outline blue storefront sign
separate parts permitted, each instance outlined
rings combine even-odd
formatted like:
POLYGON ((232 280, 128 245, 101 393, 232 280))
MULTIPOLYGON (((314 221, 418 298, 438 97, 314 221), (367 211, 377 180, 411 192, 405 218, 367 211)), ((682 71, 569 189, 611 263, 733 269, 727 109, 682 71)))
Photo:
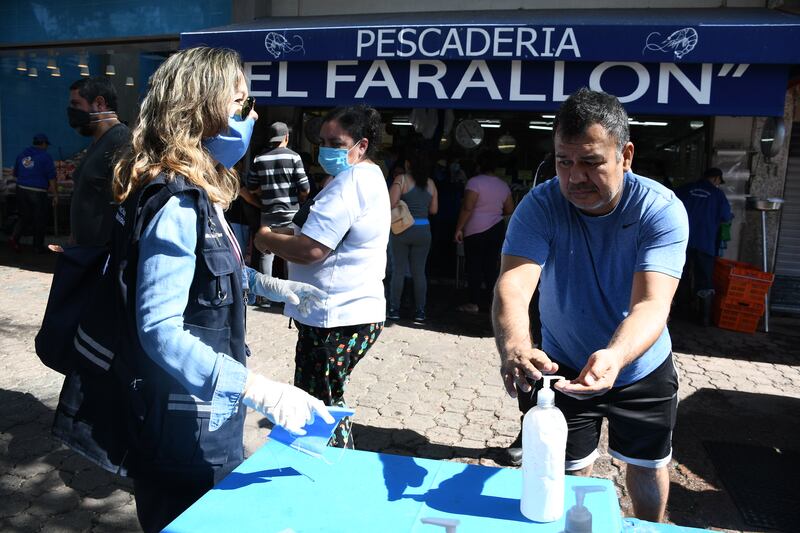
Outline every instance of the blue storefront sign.
POLYGON ((245 64, 251 92, 256 98, 267 98, 271 105, 328 106, 363 102, 382 107, 412 107, 548 111, 557 108, 570 93, 583 86, 617 95, 629 111, 635 113, 713 115, 779 115, 783 112, 788 70, 782 66, 742 64, 695 64, 616 62, 590 63, 585 62, 467 61, 367 61, 346 60, 322 62, 262 62, 245 64))
POLYGON ((546 111, 554 109, 573 91, 584 86, 616 94, 632 113, 722 115, 782 115, 790 65, 800 64, 800 17, 769 10, 723 10, 647 10, 642 14, 612 10, 588 12, 509 12, 406 14, 377 17, 292 18, 183 34, 180 39, 183 47, 199 45, 226 46, 238 50, 244 58, 253 96, 268 98, 272 105, 329 106, 362 101, 380 107, 434 107, 546 111))

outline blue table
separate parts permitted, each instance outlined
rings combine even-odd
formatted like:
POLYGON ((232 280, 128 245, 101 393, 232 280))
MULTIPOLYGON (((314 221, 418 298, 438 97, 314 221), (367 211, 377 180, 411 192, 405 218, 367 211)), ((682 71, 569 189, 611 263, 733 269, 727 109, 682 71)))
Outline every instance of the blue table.
MULTIPOLYGON (((520 512, 521 473, 519 469, 497 468, 352 450, 326 448, 325 457, 331 465, 273 441, 266 444, 165 529, 171 533, 193 533, 231 531, 244 532, 394 532, 444 533, 444 528, 420 523, 421 518, 453 518, 460 521, 458 533, 501 531, 505 532, 560 533, 564 528, 564 520, 542 524, 529 521, 520 512)), ((594 532, 621 532, 622 518, 614 485, 608 480, 567 476, 565 509, 575 504, 573 485, 603 485, 607 491, 587 495, 585 502, 593 514, 594 532)))

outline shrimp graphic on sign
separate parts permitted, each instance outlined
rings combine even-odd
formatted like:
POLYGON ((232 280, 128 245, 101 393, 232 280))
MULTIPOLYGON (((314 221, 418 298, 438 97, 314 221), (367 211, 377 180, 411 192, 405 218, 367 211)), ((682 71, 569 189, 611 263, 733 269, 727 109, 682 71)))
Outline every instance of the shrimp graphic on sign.
POLYGON ((277 60, 282 54, 286 53, 302 51, 305 56, 304 42, 301 36, 297 35, 292 36, 291 39, 295 44, 293 44, 282 34, 274 32, 270 32, 266 34, 264 43, 267 51, 269 53, 277 60))
POLYGON ((660 32, 653 32, 648 35, 642 54, 646 50, 656 51, 669 53, 673 52, 676 59, 681 59, 695 48, 698 43, 699 39, 697 31, 692 28, 683 28, 672 33, 667 37, 659 41, 661 34, 660 32))

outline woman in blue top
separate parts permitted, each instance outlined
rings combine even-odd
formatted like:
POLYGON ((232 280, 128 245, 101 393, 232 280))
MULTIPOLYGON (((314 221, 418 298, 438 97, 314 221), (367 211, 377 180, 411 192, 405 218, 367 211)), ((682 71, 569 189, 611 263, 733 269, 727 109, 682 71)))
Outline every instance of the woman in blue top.
POLYGON ((414 218, 414 225, 399 234, 392 234, 390 241, 393 262, 389 308, 387 317, 392 320, 400 319, 399 311, 406 272, 410 270, 413 280, 415 305, 414 324, 423 324, 426 318, 425 314, 427 283, 425 271, 428 255, 431 245, 431 234, 429 216, 438 213, 438 192, 433 180, 429 179, 431 171, 430 165, 424 163, 418 153, 414 152, 405 157, 405 172, 395 177, 389 190, 392 209, 402 200, 408 205, 410 213, 414 218))
POLYGON ((133 474, 138 517, 144 531, 159 531, 243 460, 244 404, 261 412, 275 422, 296 433, 317 414, 333 422, 323 403, 301 390, 247 370, 243 320, 248 289, 277 301, 289 301, 308 311, 324 293, 306 285, 263 277, 243 265, 241 252, 222 213, 238 194, 239 180, 231 168, 246 153, 256 116, 237 53, 226 49, 197 48, 182 50, 168 58, 153 75, 132 136, 131 150, 116 164, 114 194, 122 205, 116 219, 126 227, 125 218, 142 216, 157 198, 158 202, 131 245, 138 255, 136 270, 126 269, 122 275, 130 278, 129 303, 142 353, 134 360, 146 409, 139 431, 141 443, 133 474))

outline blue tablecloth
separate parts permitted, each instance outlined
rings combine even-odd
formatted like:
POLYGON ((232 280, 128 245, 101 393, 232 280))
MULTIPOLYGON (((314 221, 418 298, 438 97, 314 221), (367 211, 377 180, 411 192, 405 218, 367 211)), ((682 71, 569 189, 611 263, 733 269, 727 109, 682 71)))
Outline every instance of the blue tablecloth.
MULTIPOLYGON (((324 455, 331 465, 275 442, 269 442, 166 528, 171 533, 191 533, 230 531, 289 532, 444 532, 443 528, 419 522, 423 517, 454 518, 460 521, 458 533, 501 531, 505 532, 560 533, 564 528, 564 520, 543 524, 531 522, 520 513, 521 470, 517 469, 497 468, 368 452, 328 448, 324 455)), ((593 514, 594 532, 618 532, 622 531, 622 520, 614 485, 608 480, 567 476, 565 509, 575 504, 572 485, 602 485, 607 491, 587 495, 585 503, 593 514)))

